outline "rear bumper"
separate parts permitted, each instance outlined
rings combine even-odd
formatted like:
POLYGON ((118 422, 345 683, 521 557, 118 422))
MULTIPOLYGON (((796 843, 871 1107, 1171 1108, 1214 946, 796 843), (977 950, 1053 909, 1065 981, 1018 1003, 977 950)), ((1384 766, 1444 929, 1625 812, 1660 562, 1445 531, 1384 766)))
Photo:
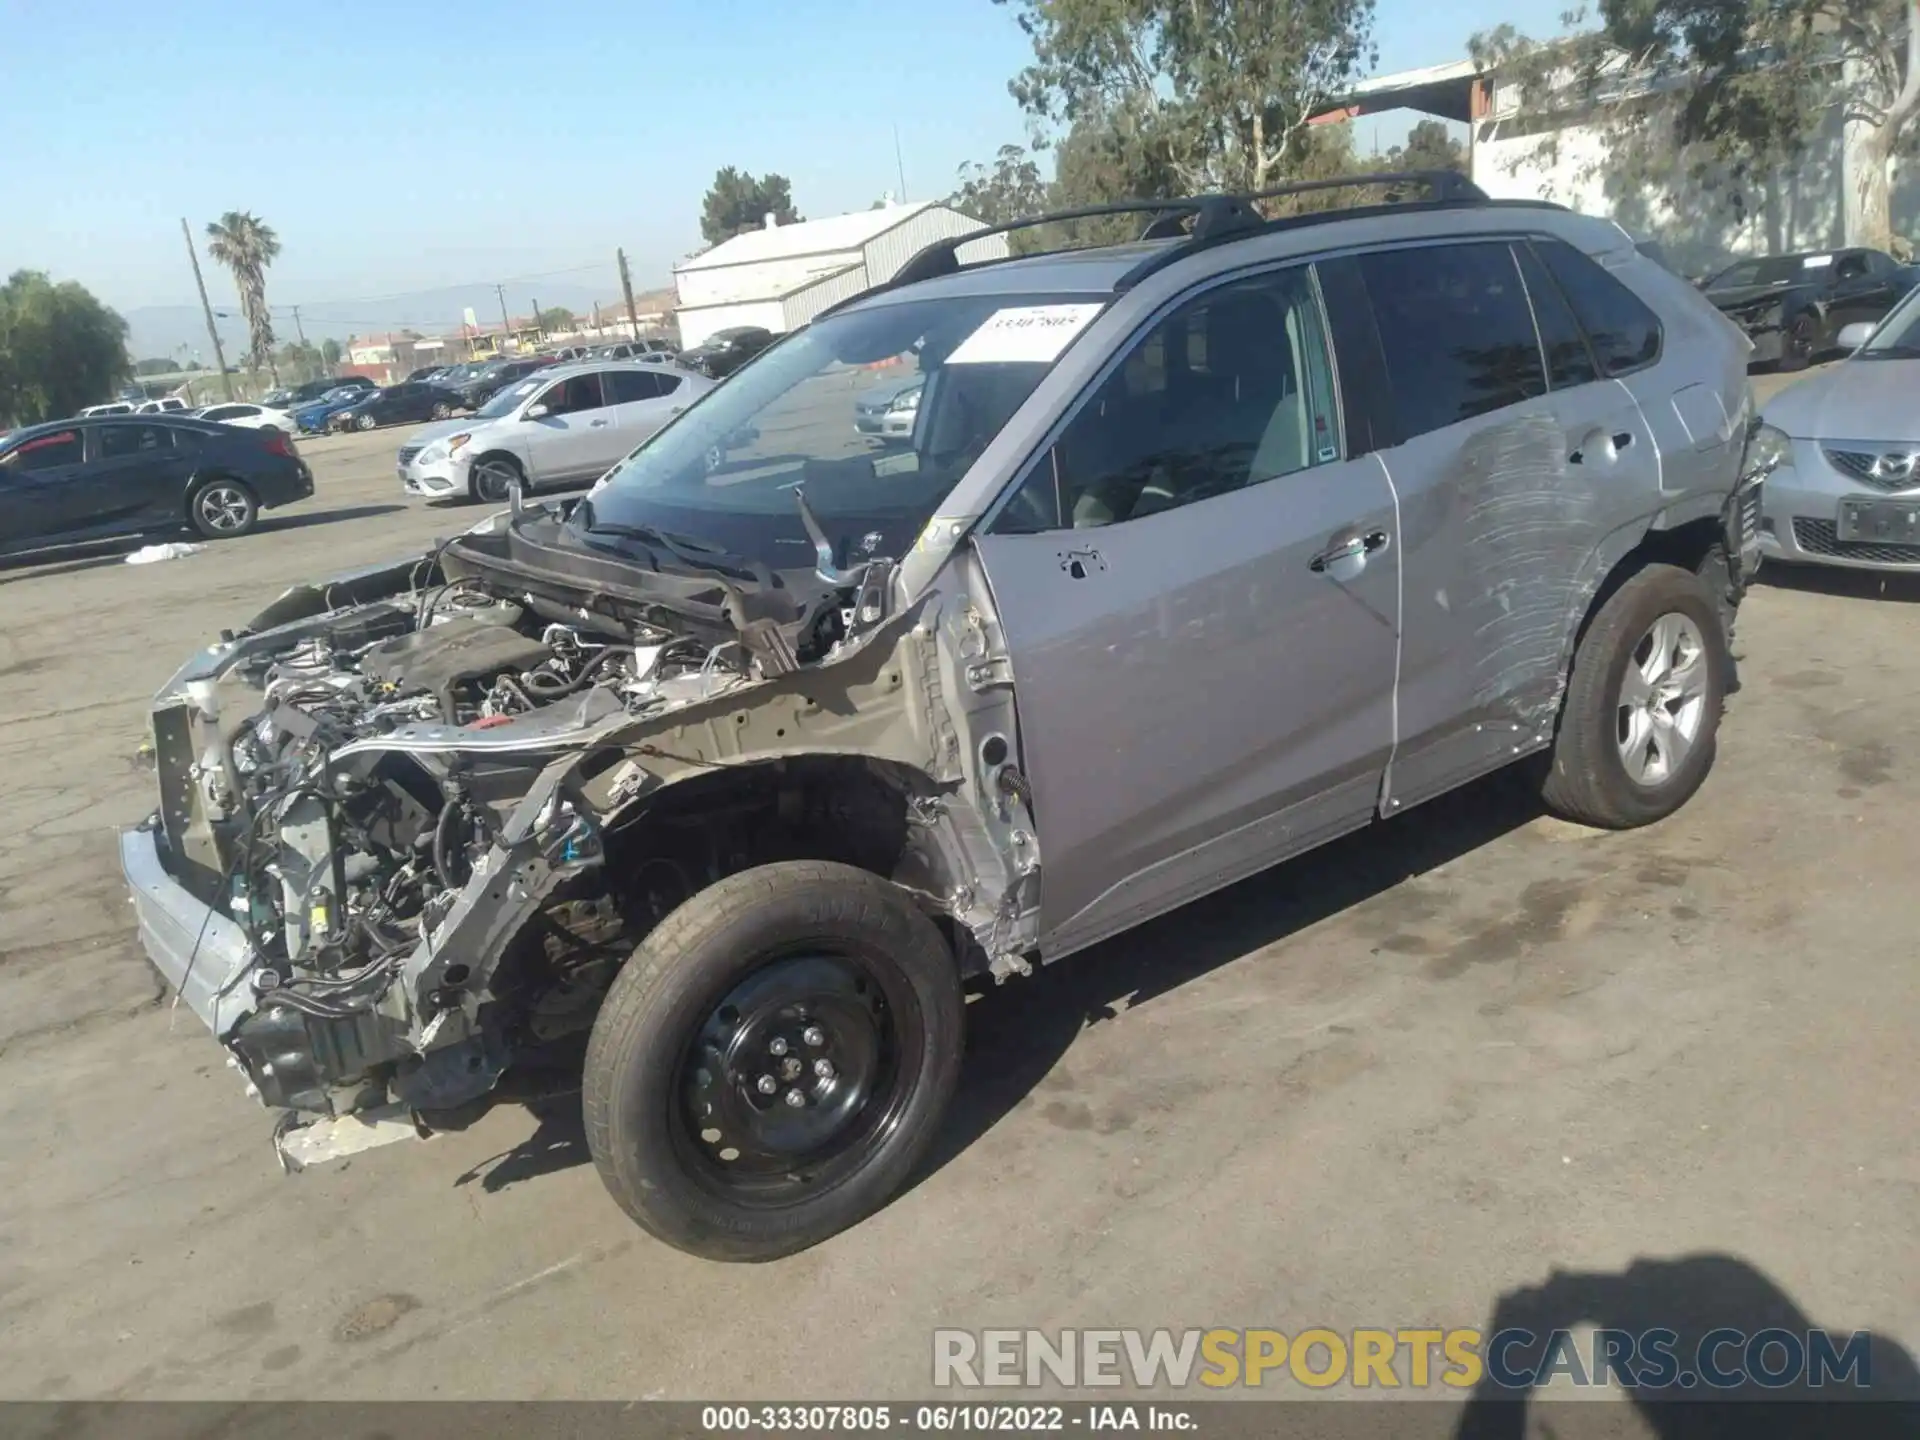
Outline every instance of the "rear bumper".
POLYGON ((256 998, 247 980, 253 965, 252 948, 238 925, 199 900, 168 873, 162 861, 157 816, 142 825, 120 833, 121 864, 131 892, 141 944, 152 963, 187 1006, 221 1039, 230 1034, 255 1008, 256 998))

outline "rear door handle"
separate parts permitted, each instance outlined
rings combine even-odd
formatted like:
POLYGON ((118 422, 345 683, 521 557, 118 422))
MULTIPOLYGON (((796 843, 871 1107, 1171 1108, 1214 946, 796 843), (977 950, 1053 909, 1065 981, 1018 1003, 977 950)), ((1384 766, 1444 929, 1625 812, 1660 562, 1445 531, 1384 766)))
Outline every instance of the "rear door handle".
POLYGON ((1362 535, 1350 536, 1312 558, 1309 568, 1315 573, 1324 573, 1329 567, 1348 560, 1361 559, 1386 547, 1389 537, 1384 530, 1375 530, 1362 535))

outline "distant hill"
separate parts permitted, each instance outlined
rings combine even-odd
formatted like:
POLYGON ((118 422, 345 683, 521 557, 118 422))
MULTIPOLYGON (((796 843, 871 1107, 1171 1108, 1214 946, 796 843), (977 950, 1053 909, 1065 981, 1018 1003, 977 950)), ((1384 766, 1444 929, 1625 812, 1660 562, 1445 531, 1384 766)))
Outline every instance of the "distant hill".
MULTIPOLYGON (((471 307, 482 326, 500 324, 500 300, 492 288, 481 286, 430 290, 379 301, 351 301, 310 305, 301 301, 301 325, 309 341, 376 335, 410 328, 425 334, 457 334, 465 308, 471 307)), ((185 345, 211 363, 204 319, 197 304, 134 307, 121 313, 129 325, 129 350, 136 356, 169 356, 185 345)), ((563 307, 579 315, 590 316, 596 301, 604 313, 624 308, 616 288, 555 284, 509 286, 507 297, 516 317, 530 313, 535 298, 542 308, 563 307)), ((232 302, 215 302, 235 317, 217 322, 230 362, 244 344, 244 327, 232 302)), ((636 291, 636 307, 643 312, 672 305, 672 290, 636 291)), ((283 341, 297 338, 291 316, 276 313, 276 334, 283 341)), ((290 302, 269 294, 276 306, 290 302)))

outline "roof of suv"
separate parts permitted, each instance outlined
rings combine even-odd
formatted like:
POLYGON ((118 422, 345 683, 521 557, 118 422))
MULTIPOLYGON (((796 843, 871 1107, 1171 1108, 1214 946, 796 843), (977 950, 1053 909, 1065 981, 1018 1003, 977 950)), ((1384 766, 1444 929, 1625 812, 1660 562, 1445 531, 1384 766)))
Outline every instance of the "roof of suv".
POLYGON ((1199 242, 1187 237, 1145 240, 1115 245, 1045 252, 961 266, 956 272, 880 286, 847 303, 847 309, 929 296, 1044 294, 1111 295, 1130 287, 1150 261, 1208 270, 1230 268, 1248 244, 1263 241, 1261 257, 1319 254, 1328 250, 1424 238, 1526 229, 1557 234, 1592 254, 1632 245, 1620 226, 1543 202, 1481 200, 1470 203, 1385 205, 1278 221, 1199 242))

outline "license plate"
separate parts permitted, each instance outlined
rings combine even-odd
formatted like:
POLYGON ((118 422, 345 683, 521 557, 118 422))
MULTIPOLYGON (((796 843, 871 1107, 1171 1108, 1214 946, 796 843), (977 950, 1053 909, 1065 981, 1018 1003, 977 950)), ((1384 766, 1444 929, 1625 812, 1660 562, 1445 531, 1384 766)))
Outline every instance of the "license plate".
POLYGON ((1875 541, 1885 543, 1920 545, 1920 502, 1843 500, 1840 505, 1837 527, 1837 538, 1843 541, 1875 541))

